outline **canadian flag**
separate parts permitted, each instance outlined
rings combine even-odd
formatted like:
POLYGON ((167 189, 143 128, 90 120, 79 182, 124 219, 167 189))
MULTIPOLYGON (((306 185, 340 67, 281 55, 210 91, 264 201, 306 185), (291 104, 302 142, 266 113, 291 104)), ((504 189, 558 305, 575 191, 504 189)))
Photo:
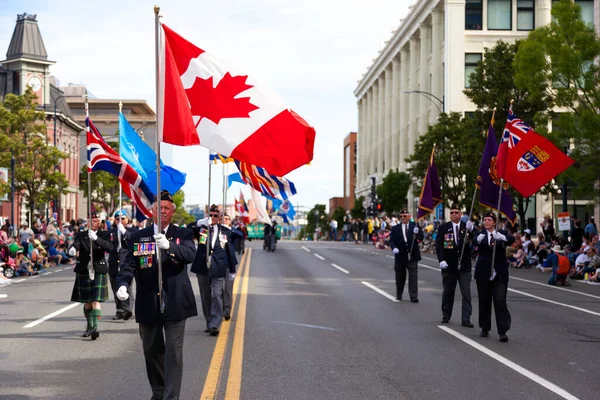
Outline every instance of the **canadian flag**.
POLYGON ((250 77, 192 44, 162 23, 163 35, 159 80, 163 103, 162 142, 182 146, 201 145, 221 154, 262 167, 276 175, 282 176, 312 160, 315 135, 315 130, 303 119, 286 105, 276 93, 250 77))

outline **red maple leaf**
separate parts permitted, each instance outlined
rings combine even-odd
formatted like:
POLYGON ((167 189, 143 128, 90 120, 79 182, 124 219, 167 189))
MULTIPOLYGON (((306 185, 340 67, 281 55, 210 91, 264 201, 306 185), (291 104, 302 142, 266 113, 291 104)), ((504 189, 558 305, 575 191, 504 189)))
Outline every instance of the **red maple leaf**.
POLYGON ((244 97, 236 98, 236 96, 254 86, 246 84, 247 76, 240 76, 232 77, 228 71, 219 82, 216 87, 213 87, 213 77, 206 79, 197 77, 192 87, 185 90, 191 107, 192 115, 202 118, 207 118, 217 124, 221 119, 228 118, 249 118, 249 113, 259 108, 249 102, 250 97, 244 97))

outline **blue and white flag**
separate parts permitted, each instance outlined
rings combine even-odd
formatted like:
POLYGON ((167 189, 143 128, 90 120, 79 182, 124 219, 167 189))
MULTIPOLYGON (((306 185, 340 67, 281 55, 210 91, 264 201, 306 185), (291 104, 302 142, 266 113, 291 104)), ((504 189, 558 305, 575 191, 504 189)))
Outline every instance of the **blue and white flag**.
POLYGON ((279 214, 283 218, 285 223, 289 223, 289 220, 293 220, 296 213, 294 208, 290 200, 284 200, 278 209, 278 216, 279 214))
POLYGON ((264 168, 236 160, 234 161, 239 170, 242 178, 245 182, 266 197, 285 200, 297 193, 296 192, 295 184, 285 178, 269 174, 264 168))
MULTIPOLYGON (((156 183, 156 153, 137 133, 131 126, 122 113, 119 113, 120 155, 142 178, 154 195, 156 195, 157 186, 156 183)), ((182 172, 164 164, 161 159, 160 163, 161 171, 161 190, 166 190, 173 195, 185 184, 186 178, 186 174, 182 172)))
POLYGON ((228 176, 228 189, 234 182, 238 182, 244 185, 246 184, 242 178, 239 172, 236 172, 229 175, 228 176))

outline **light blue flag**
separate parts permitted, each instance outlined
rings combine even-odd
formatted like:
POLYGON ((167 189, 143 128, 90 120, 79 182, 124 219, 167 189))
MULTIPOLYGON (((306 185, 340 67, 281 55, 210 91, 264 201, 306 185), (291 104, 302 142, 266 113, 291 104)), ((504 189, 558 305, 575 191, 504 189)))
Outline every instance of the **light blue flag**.
POLYGON ((240 173, 238 172, 228 175, 228 189, 233 183, 234 182, 238 182, 244 185, 246 185, 246 184, 243 180, 240 173))
MULTIPOLYGON (((156 195, 156 154, 148 144, 143 141, 143 140, 131 126, 122 113, 119 113, 120 155, 142 178, 154 195, 156 195)), ((161 159, 160 163, 161 171, 161 190, 166 190, 172 194, 176 193, 185 183, 186 179, 186 174, 164 164, 161 159)))
POLYGON ((294 208, 291 202, 287 199, 282 202, 278 209, 278 215, 282 216, 284 220, 284 222, 288 223, 289 221, 287 220, 293 220, 296 213, 294 208))

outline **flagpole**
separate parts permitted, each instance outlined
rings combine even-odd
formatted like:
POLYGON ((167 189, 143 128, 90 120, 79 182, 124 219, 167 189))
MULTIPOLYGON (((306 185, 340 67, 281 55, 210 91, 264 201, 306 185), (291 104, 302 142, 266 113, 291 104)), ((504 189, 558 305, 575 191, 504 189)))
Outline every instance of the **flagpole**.
POLYGON ((225 169, 226 165, 224 162, 223 165, 222 171, 223 177, 223 185, 222 189, 223 193, 223 216, 226 212, 226 178, 225 169))
MULTIPOLYGON (((92 206, 91 197, 92 193, 91 188, 91 170, 89 166, 90 157, 88 152, 88 167, 87 171, 88 189, 88 221, 89 223, 88 230, 91 230, 92 226, 92 206)), ((88 273, 89 279, 93 281, 95 277, 94 263, 93 258, 93 242, 90 236, 89 241, 90 257, 90 261, 88 267, 88 273)), ((87 123, 85 128, 88 136, 90 131, 89 111, 87 87, 84 92, 85 111, 87 123)), ((89 137, 86 137, 87 142, 89 146, 89 137)))
POLYGON ((208 196, 207 211, 209 219, 209 224, 207 232, 207 242, 206 247, 207 245, 206 258, 207 268, 210 268, 210 258, 209 249, 212 242, 211 235, 212 228, 210 222, 213 222, 210 218, 211 196, 211 186, 212 164, 213 163, 210 157, 210 151, 209 153, 209 157, 208 178, 208 196))
MULTIPOLYGON (((122 219, 121 209, 122 211, 122 185, 119 179, 119 214, 122 219)), ((117 230, 118 242, 118 249, 120 248, 121 244, 121 234, 118 228, 117 230)), ((122 107, 123 105, 121 101, 119 103, 119 114, 123 113, 122 112, 122 107)), ((119 137, 118 141, 119 145, 119 152, 120 150, 121 142, 120 144, 121 131, 120 133, 119 131, 119 137)))
MULTIPOLYGON (((471 219, 475 203, 475 201, 477 190, 477 185, 474 186, 474 191, 471 205, 468 218, 468 221, 472 220, 471 219)), ((458 268, 460 269, 462 262, 464 251, 467 240, 468 233, 465 233, 465 238, 462 245, 461 254, 459 260, 458 268)), ((496 107, 494 107, 491 122, 492 126, 494 124, 495 118, 496 107)))
MULTIPOLYGON (((161 208, 160 159, 160 142, 162 134, 162 122, 163 112, 160 91, 160 14, 160 6, 154 6, 155 22, 155 60, 156 82, 156 98, 157 116, 156 151, 156 170, 157 175, 156 179, 157 183, 155 203, 157 203, 156 212, 158 215, 154 215, 154 221, 157 226, 159 235, 162 231, 160 213, 161 208)), ((163 293, 162 261, 160 253, 160 248, 156 244, 156 254, 158 265, 158 293, 161 312, 164 312, 163 293)))
MULTIPOLYGON (((435 154, 436 147, 436 143, 434 143, 433 146, 432 151, 428 165, 428 170, 432 163, 433 158, 435 154)), ((416 236, 415 235, 413 231, 413 236, 410 249, 409 250, 409 260, 410 260, 412 253, 416 236)), ((417 226, 417 219, 415 219, 415 226, 417 226)), ((418 213, 418 208, 417 210, 417 215, 418 213)), ((422 198, 422 193, 421 196, 422 198)))

